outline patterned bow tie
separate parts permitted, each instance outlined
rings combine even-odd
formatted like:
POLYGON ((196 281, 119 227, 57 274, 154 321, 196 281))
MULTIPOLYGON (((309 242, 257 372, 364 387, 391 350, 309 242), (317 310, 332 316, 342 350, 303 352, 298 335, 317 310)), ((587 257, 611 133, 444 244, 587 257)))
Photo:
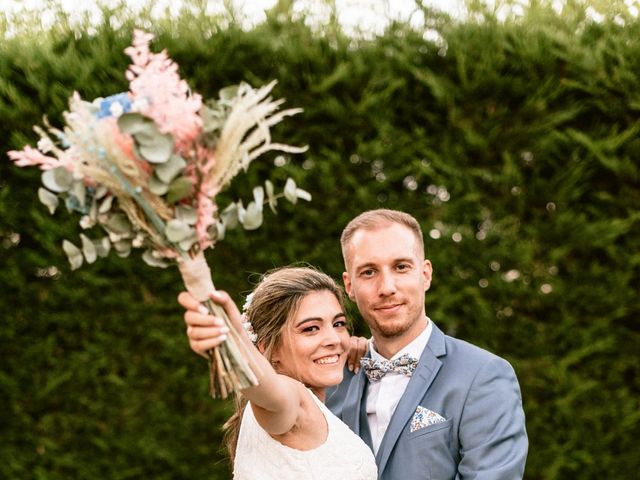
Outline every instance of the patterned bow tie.
POLYGON ((418 360, 408 354, 405 354, 400 357, 392 361, 386 360, 377 360, 369 358, 361 358, 361 365, 370 381, 375 382, 380 380, 388 373, 394 373, 406 375, 410 377, 414 372, 418 362, 418 360))

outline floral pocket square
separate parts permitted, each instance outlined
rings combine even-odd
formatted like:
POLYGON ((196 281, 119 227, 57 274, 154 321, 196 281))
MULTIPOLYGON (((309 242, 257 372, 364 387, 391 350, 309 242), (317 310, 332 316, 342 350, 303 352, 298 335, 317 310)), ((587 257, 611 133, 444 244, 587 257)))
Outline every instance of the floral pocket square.
POLYGON ((413 432, 431 425, 447 421, 446 419, 437 413, 421 406, 418 406, 412 418, 410 426, 410 432, 413 432))

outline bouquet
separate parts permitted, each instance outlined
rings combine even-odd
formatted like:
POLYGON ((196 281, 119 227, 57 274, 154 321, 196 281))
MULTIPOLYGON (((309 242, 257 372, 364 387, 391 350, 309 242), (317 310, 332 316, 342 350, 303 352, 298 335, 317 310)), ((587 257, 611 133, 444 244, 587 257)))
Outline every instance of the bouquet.
POLYGON ((44 128, 34 127, 40 138, 36 148, 26 146, 22 151, 9 151, 9 156, 19 167, 36 166, 43 170, 39 199, 53 215, 62 200, 69 212, 78 213, 80 227, 88 233, 80 233, 80 247, 65 239, 62 246, 73 269, 107 255, 112 249, 120 256, 128 256, 132 248, 146 249, 141 258, 150 265, 162 268, 177 263, 187 289, 213 313, 226 319, 230 332, 226 341, 209 353, 210 392, 213 397, 226 398, 230 392, 255 385, 257 380, 248 363, 241 339, 221 308, 208 299, 214 288, 203 252, 224 237, 226 231, 240 225, 248 230, 259 228, 263 219, 263 207, 266 203, 275 212, 278 199, 284 197, 295 204, 298 199, 310 200, 310 195, 289 178, 279 195, 270 181, 253 189, 253 198, 245 207, 241 199, 220 210, 215 197, 256 158, 269 151, 300 153, 307 149, 271 142, 270 127, 301 109, 278 110, 283 101, 268 97, 276 81, 257 89, 245 84, 223 89, 216 100, 203 100, 199 94, 191 92, 186 82, 178 75, 178 67, 165 52, 154 53, 148 48, 153 35, 135 30, 133 44, 124 51, 133 60, 126 74, 130 91, 86 102, 75 92, 69 101, 69 111, 64 113, 65 126, 61 129, 51 126, 45 117, 44 128), (88 235, 90 231, 100 231, 100 237, 88 235))

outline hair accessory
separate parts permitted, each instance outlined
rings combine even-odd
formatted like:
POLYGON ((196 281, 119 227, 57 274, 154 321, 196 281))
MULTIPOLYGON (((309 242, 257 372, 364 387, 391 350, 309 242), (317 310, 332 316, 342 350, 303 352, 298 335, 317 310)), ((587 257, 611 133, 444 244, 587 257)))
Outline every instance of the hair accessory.
POLYGON ((253 293, 250 293, 246 298, 242 310, 242 319, 243 321, 242 326, 246 332, 251 342, 255 344, 257 341, 257 334, 254 333, 253 327, 248 318, 247 312, 251 304, 253 296, 253 293))

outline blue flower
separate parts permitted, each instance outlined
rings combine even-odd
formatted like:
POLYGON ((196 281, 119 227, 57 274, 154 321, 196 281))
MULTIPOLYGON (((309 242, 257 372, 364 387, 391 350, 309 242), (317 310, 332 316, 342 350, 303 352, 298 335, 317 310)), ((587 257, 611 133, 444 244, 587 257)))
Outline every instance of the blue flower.
POLYGON ((129 97, 128 93, 124 92, 104 98, 100 103, 99 110, 95 115, 99 119, 110 117, 118 117, 123 113, 131 112, 132 104, 131 100, 129 97))

